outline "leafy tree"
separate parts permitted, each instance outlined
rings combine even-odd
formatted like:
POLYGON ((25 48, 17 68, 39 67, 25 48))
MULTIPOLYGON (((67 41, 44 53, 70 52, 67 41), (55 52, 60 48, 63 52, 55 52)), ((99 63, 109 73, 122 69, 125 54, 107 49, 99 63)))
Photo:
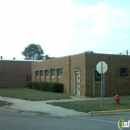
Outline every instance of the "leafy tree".
POLYGON ((95 53, 92 51, 86 51, 86 53, 95 53))
POLYGON ((40 45, 32 44, 28 45, 26 48, 25 46, 25 50, 22 52, 21 52, 24 57, 25 55, 25 59, 28 60, 42 60, 43 59, 43 55, 44 53, 40 45))
POLYGON ((56 57, 50 57, 50 56, 46 54, 44 57, 45 60, 54 59, 56 57))

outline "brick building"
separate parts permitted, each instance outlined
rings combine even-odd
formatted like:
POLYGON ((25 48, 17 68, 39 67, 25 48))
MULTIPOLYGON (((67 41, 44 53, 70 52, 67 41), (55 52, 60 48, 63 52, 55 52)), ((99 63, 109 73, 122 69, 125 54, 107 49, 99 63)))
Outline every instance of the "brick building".
POLYGON ((5 60, 1 59, 0 62, 0 88, 5 87, 25 87, 27 81, 30 80, 31 80, 31 65, 32 61, 25 61, 9 60, 5 60))
POLYGON ((76 94, 74 95, 89 96, 100 96, 101 76, 96 70, 96 65, 97 65, 99 61, 104 61, 108 64, 108 69, 104 76, 104 85, 103 94, 106 96, 111 95, 115 95, 117 91, 120 95, 126 95, 130 94, 130 56, 122 55, 99 54, 94 53, 84 53, 80 54, 69 56, 58 58, 40 62, 32 63, 32 80, 35 81, 39 81, 60 82, 64 84, 64 92, 69 93, 76 94))

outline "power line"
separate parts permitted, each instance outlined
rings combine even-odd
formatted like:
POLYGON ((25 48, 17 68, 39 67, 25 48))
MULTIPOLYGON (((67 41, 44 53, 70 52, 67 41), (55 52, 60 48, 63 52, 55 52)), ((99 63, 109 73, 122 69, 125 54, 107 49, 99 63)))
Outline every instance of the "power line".
POLYGON ((125 51, 118 54, 121 55, 129 55, 130 53, 129 54, 128 50, 125 51))

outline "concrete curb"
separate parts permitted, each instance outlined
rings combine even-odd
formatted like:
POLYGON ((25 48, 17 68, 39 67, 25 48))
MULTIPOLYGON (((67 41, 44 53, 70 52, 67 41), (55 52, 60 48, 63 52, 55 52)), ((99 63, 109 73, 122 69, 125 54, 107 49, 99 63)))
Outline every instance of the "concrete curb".
POLYGON ((102 111, 92 111, 87 114, 113 114, 126 112, 130 112, 130 109, 123 109, 119 110, 114 110, 102 111))

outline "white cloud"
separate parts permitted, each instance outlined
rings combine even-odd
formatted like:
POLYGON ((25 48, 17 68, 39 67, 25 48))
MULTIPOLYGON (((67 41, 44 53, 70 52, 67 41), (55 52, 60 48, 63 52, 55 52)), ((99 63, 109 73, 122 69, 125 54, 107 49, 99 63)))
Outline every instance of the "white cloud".
MULTIPOLYGON (((91 18, 91 24, 93 24, 91 29, 89 31, 90 36, 94 37, 98 36, 100 37, 104 36, 106 37, 110 37, 112 36, 114 31, 118 29, 125 29, 130 27, 130 20, 128 16, 129 16, 130 10, 125 10, 124 8, 124 10, 112 7, 107 3, 103 2, 100 2, 98 5, 93 8, 94 12, 91 18)), ((86 20, 87 22, 87 19, 86 20)))
POLYGON ((103 2, 98 3, 97 5, 93 4, 85 6, 83 4, 79 5, 75 3, 73 3, 68 0, 10 0, 0 1, 0 15, 1 19, 0 24, 0 37, 1 35, 0 41, 1 45, 0 54, 6 57, 11 57, 15 56, 17 58, 22 58, 21 51, 23 51, 24 47, 31 43, 35 43, 41 45, 45 53, 51 56, 58 56, 69 55, 82 52, 88 50, 93 50, 91 51, 98 50, 104 43, 104 41, 110 39, 115 36, 117 39, 126 38, 124 33, 118 33, 118 32, 130 27, 130 18, 129 16, 130 10, 121 9, 112 7, 110 4, 103 2))

